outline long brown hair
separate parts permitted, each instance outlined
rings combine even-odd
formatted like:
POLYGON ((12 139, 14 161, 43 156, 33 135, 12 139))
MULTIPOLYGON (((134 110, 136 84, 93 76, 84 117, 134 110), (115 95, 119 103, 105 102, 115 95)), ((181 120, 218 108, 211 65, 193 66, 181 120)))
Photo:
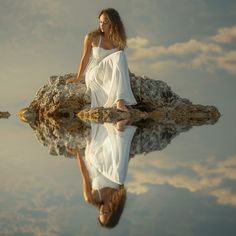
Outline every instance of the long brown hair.
MULTIPOLYGON (((123 23, 119 14, 115 9, 111 8, 107 8, 101 10, 98 16, 99 20, 101 15, 105 15, 106 16, 111 27, 110 30, 109 37, 113 43, 116 47, 122 50, 127 46, 127 38, 125 30, 123 23)), ((95 35, 99 34, 103 34, 99 26, 99 28, 91 33, 91 34, 95 35)))
MULTIPOLYGON (((118 223, 123 211, 125 205, 126 199, 126 190, 124 186, 125 185, 120 185, 119 188, 112 193, 107 203, 110 210, 111 211, 109 217, 106 222, 102 223, 98 216, 98 222, 104 227, 111 228, 115 227, 118 223)), ((90 202, 92 205, 99 209, 103 203, 92 198, 90 202)))
POLYGON ((111 208, 111 213, 109 218, 108 219, 104 224, 98 219, 98 220, 102 227, 103 226, 108 228, 112 228, 115 227, 118 223, 123 211, 125 205, 126 197, 126 190, 124 187, 124 185, 121 185, 112 195, 108 203, 110 210, 111 208))

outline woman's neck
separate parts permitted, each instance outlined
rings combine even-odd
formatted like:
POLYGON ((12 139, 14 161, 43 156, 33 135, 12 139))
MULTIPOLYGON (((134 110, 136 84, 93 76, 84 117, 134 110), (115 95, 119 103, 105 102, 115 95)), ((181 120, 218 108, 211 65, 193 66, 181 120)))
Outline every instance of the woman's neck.
POLYGON ((101 196, 104 201, 109 199, 112 193, 116 191, 118 189, 107 187, 104 188, 100 190, 101 196))
POLYGON ((103 32, 103 34, 102 35, 105 40, 110 40, 109 35, 108 33, 103 32))

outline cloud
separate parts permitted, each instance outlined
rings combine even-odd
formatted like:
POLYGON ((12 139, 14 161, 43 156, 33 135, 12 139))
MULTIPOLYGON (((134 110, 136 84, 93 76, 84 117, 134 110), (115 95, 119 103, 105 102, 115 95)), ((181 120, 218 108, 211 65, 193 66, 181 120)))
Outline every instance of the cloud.
POLYGON ((228 73, 236 75, 236 51, 229 51, 231 52, 227 52, 222 55, 215 58, 214 59, 216 63, 218 68, 222 69, 228 72, 228 73))
POLYGON ((218 189, 213 191, 212 190, 211 195, 216 197, 217 198, 217 202, 221 204, 229 204, 235 206, 236 206, 236 194, 234 193, 229 189, 218 189))
POLYGON ((218 45, 213 43, 206 43, 193 39, 183 43, 176 43, 168 47, 158 46, 150 46, 149 47, 150 43, 147 38, 135 37, 137 38, 132 38, 128 40, 128 45, 131 49, 135 49, 134 55, 134 59, 143 59, 147 57, 152 57, 170 55, 181 56, 190 54, 201 53, 220 53, 222 52, 222 48, 218 45))
POLYGON ((129 57, 131 69, 140 72, 141 68, 145 68, 155 73, 166 72, 170 71, 170 69, 200 69, 212 73, 216 72, 218 70, 223 70, 229 74, 236 75, 236 51, 224 48, 219 43, 224 41, 225 42, 230 43, 235 36, 236 38, 236 25, 235 27, 219 29, 217 35, 207 38, 204 40, 191 39, 185 42, 174 43, 174 44, 167 46, 153 46, 147 38, 140 37, 130 38, 128 41, 128 45, 131 51, 129 57))
POLYGON ((220 179, 215 178, 215 179, 206 178, 202 179, 198 177, 193 177, 185 176, 180 174, 173 176, 164 175, 157 173, 153 172, 145 173, 139 173, 135 171, 131 172, 133 177, 134 181, 128 184, 128 188, 130 192, 133 192, 137 194, 148 192, 149 188, 150 188, 149 184, 156 185, 164 185, 166 184, 172 186, 176 188, 183 188, 187 189, 191 192, 196 192, 196 191, 204 189, 204 188, 218 186, 220 182, 220 179))
POLYGON ((60 220, 62 215, 67 219, 71 219, 71 215, 77 216, 80 208, 79 204, 77 204, 71 199, 80 197, 77 192, 79 190, 73 187, 73 183, 68 185, 66 180, 64 184, 60 181, 56 181, 48 175, 41 176, 40 170, 38 175, 33 174, 26 168, 27 170, 20 168, 14 168, 18 165, 16 164, 10 167, 18 170, 14 171, 14 175, 4 180, 0 181, 2 197, 0 199, 0 205, 5 207, 1 207, 0 216, 1 227, 0 231, 0 235, 58 235, 61 230, 66 224, 66 219, 62 223, 60 220), (16 181, 16 176, 22 176, 16 181))
POLYGON ((136 38, 132 38, 128 39, 128 43, 129 47, 135 49, 139 49, 139 48, 147 46, 149 43, 148 39, 141 37, 134 37, 136 38))
POLYGON ((140 61, 130 61, 129 63, 129 67, 131 71, 136 73, 140 75, 142 75, 147 69, 147 67, 149 71, 153 71, 157 72, 154 74, 158 74, 165 73, 166 69, 168 68, 172 68, 179 69, 187 66, 183 63, 178 63, 174 60, 172 59, 169 60, 160 60, 152 62, 151 61, 148 65, 144 62, 140 61))
POLYGON ((143 159, 134 159, 135 168, 130 167, 129 173, 132 179, 127 184, 128 191, 137 194, 142 194, 146 193, 151 189, 150 185, 162 185, 166 184, 178 188, 184 188, 191 192, 202 191, 209 195, 215 196, 220 204, 228 204, 236 206, 236 194, 231 189, 224 187, 225 180, 236 181, 236 156, 229 157, 222 161, 218 160, 214 157, 207 157, 204 161, 180 162, 176 161, 174 162, 166 156, 159 156, 158 159, 143 159), (144 170, 151 169, 148 173, 144 170))
POLYGON ((234 27, 227 27, 218 29, 218 33, 214 36, 211 39, 216 42, 219 43, 231 43, 236 37, 236 26, 232 26, 234 27))
POLYGON ((167 60, 154 62, 149 64, 149 68, 152 70, 159 71, 157 72, 162 72, 166 70, 166 68, 174 68, 178 69, 187 67, 187 64, 185 63, 179 63, 176 61, 172 59, 173 60, 167 60))

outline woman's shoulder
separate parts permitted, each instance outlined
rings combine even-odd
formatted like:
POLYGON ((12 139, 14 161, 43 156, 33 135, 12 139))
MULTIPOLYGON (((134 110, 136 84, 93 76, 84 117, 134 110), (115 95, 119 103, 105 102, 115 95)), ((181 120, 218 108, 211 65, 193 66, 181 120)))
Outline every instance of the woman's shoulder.
POLYGON ((99 38, 101 34, 101 33, 97 31, 93 31, 88 33, 87 32, 86 37, 91 40, 95 40, 99 38))
POLYGON ((91 32, 87 33, 86 37, 89 42, 91 42, 92 45, 97 45, 98 44, 101 33, 96 31, 91 32))

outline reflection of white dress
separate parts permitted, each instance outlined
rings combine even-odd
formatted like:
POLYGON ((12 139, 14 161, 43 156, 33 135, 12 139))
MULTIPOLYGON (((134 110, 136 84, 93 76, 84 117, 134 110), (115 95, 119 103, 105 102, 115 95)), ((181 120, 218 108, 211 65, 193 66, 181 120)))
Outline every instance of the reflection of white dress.
POLYGON ((116 49, 107 50, 100 47, 102 38, 100 35, 99 43, 98 47, 93 47, 89 62, 86 69, 85 74, 85 80, 87 88, 91 90, 91 107, 110 107, 114 106, 118 99, 123 99, 126 105, 133 105, 137 103, 133 95, 131 88, 127 62, 126 57, 124 51, 116 49))
POLYGON ((105 187, 118 188, 119 185, 124 184, 127 172, 131 142, 136 129, 136 126, 126 126, 124 131, 118 131, 113 124, 106 123, 104 124, 99 124, 91 123, 91 140, 87 144, 85 152, 85 164, 89 173, 92 189, 97 190, 101 189, 105 187))

